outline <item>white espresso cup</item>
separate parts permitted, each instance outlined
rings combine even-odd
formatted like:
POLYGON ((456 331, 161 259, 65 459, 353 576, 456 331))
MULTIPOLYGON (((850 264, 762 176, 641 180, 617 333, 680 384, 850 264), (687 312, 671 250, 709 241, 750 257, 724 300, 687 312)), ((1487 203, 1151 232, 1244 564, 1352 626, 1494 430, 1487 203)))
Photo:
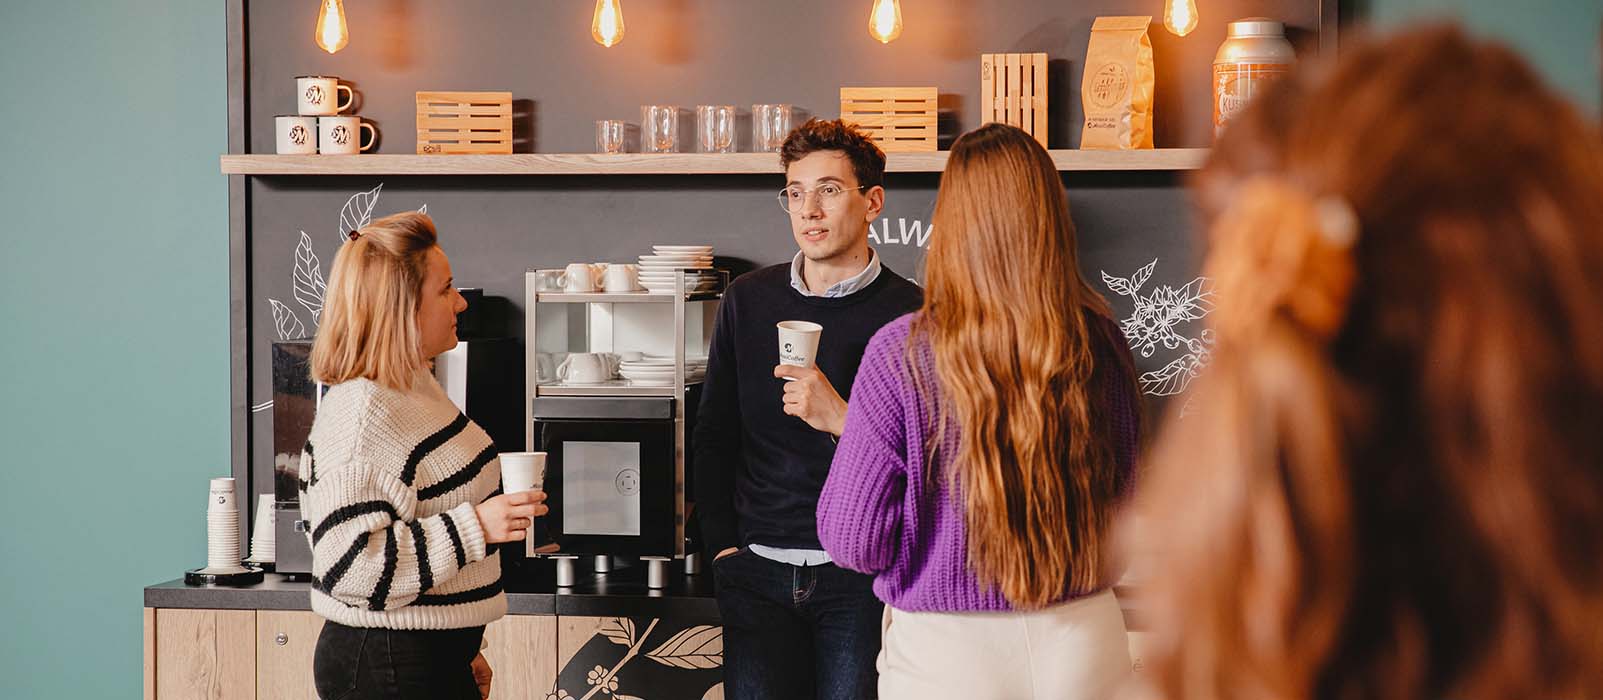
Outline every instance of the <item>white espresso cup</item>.
POLYGON ((608 265, 605 271, 603 286, 606 292, 631 292, 641 290, 638 281, 638 265, 631 263, 613 263, 608 265))
POLYGON ((276 139, 276 153, 281 154, 317 154, 318 131, 317 118, 312 116, 290 115, 283 115, 275 117, 276 139))
POLYGON ((354 116, 322 116, 318 118, 319 136, 319 153, 334 155, 351 155, 370 150, 376 143, 376 132, 373 126, 354 116), (363 145, 363 134, 368 135, 363 145))
POLYGON ((508 494, 538 489, 542 488, 547 456, 547 452, 506 452, 499 455, 501 470, 503 492, 508 494))
POLYGON ((572 353, 557 366, 557 375, 563 382, 587 384, 601 383, 612 379, 618 368, 617 356, 607 353, 572 353))
POLYGON ((802 367, 812 367, 815 363, 815 357, 822 329, 822 326, 816 323, 804 321, 785 321, 777 323, 780 364, 802 367))
POLYGON ((230 514, 225 517, 233 519, 232 513, 237 511, 235 488, 235 479, 231 477, 218 477, 210 479, 209 490, 208 511, 214 513, 226 511, 230 514))
POLYGON ((567 265, 561 277, 561 285, 565 291, 575 293, 594 292, 598 290, 602 272, 600 266, 590 263, 574 263, 567 265))
POLYGON ((326 76, 302 76, 296 78, 297 86, 298 114, 302 115, 321 116, 335 115, 350 108, 354 97, 354 91, 348 86, 340 84, 336 77, 326 76), (342 92, 346 99, 341 102, 339 98, 342 92))

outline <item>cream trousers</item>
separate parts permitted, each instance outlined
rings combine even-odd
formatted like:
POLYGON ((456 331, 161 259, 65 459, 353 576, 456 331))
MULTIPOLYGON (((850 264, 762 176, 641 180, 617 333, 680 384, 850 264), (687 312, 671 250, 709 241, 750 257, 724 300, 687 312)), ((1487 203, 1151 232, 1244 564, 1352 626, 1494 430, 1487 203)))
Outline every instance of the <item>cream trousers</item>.
POLYGON ((883 642, 877 662, 881 700, 996 699, 1105 700, 1115 697, 1132 674, 1127 634, 1118 602, 1110 589, 1039 611, 999 613, 949 613, 907 612, 886 606, 882 622, 883 642))

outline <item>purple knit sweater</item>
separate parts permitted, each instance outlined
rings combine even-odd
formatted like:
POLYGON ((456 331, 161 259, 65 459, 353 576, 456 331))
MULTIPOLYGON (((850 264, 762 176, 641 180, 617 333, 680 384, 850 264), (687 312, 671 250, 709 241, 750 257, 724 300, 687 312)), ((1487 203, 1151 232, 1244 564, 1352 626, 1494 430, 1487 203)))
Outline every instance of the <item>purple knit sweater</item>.
MULTIPOLYGON (((998 590, 983 591, 967 563, 964 506, 951 496, 944 480, 932 489, 920 468, 927 460, 925 440, 933 423, 923 398, 916 394, 903 354, 914 313, 887 324, 870 340, 851 392, 846 424, 818 505, 818 535, 835 564, 875 576, 874 591, 882 601, 902 611, 1007 611, 1012 608, 998 590)), ((1132 479, 1138 438, 1139 408, 1134 388, 1111 380, 1098 408, 1112 417, 1114 448, 1126 490, 1132 479)), ((1099 372, 1116 367, 1121 358, 1130 361, 1125 343, 1103 340, 1093 349, 1099 372)), ((1093 337, 1122 338, 1111 321, 1092 316, 1093 337)), ((951 430, 938 455, 940 473, 946 473, 945 457, 957 451, 957 431, 951 430)), ((935 377, 934 358, 927 345, 917 354, 925 377, 935 377)), ((1072 597, 1066 585, 1064 599, 1072 597)))

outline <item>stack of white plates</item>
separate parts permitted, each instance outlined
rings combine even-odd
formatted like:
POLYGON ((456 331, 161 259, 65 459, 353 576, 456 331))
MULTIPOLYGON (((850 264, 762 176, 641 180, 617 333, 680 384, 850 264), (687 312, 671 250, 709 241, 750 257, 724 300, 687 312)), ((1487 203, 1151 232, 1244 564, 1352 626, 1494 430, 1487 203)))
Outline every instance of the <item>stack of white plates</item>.
MULTIPOLYGON (((633 385, 644 386, 673 386, 675 369, 673 358, 654 356, 646 356, 643 360, 621 362, 619 373, 633 385)), ((705 376, 706 358, 685 358, 686 383, 700 382, 705 376)))
POLYGON ((713 247, 704 245, 655 245, 652 254, 639 256, 639 279, 641 284, 653 293, 670 293, 674 291, 676 270, 686 270, 686 292, 708 291, 714 288, 719 278, 713 267, 713 247))

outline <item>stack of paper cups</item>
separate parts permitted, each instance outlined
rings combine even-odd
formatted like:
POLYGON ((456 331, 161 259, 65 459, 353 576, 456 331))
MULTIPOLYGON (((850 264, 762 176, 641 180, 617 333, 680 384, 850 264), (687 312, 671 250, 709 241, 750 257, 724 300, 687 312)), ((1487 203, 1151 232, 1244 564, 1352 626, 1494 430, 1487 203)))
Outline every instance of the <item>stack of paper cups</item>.
POLYGON ((276 554, 275 532, 276 518, 276 510, 274 506, 274 495, 261 493, 258 497, 258 503, 253 524, 250 551, 251 555, 248 561, 253 564, 269 564, 275 562, 276 554))
POLYGON ((247 571, 241 564, 238 518, 235 490, 235 478, 211 478, 208 500, 207 518, 208 522, 207 534, 208 554, 206 573, 237 573, 247 571))

